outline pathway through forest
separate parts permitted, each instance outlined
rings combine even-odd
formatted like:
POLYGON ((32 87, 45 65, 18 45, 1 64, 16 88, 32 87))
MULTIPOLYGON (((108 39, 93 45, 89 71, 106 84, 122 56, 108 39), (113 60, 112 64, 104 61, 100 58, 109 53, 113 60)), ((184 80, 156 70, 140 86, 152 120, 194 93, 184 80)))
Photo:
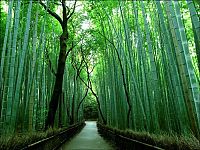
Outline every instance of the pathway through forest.
POLYGON ((114 147, 103 139, 98 133, 97 131, 96 122, 94 121, 86 121, 86 125, 82 130, 82 131, 69 141, 68 141, 64 144, 63 145, 60 149, 61 150, 98 150, 102 149, 107 150, 114 150, 114 147))

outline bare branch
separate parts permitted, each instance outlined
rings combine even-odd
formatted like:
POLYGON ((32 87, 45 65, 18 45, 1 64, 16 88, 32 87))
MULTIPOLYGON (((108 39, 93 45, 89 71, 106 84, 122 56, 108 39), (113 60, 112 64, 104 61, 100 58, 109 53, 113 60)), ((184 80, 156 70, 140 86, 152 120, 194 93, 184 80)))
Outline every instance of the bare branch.
POLYGON ((113 42, 106 37, 106 36, 99 32, 96 33, 98 33, 102 36, 113 46, 116 51, 117 49, 115 45, 114 42, 113 42))
POLYGON ((71 17, 74 13, 75 12, 76 4, 77 0, 75 0, 75 1, 72 11, 67 18, 67 20, 71 18, 71 17))
POLYGON ((84 101, 84 100, 86 97, 88 93, 89 89, 90 88, 86 87, 86 91, 84 97, 83 97, 78 105, 77 110, 77 115, 78 113, 81 105, 84 101))
POLYGON ((89 73, 90 75, 94 70, 95 66, 93 66, 93 67, 89 73))
POLYGON ((54 12, 52 11, 40 0, 40 4, 44 7, 45 10, 47 10, 47 12, 51 15, 57 20, 58 20, 62 27, 63 22, 59 15, 58 15, 54 12))
POLYGON ((59 5, 61 6, 62 4, 57 2, 53 2, 54 4, 59 5))
MULTIPOLYGON (((80 75, 80 74, 84 67, 83 65, 84 63, 83 64, 84 60, 82 59, 80 64, 79 67, 77 63, 74 63, 76 62, 72 60, 72 62, 71 63, 74 69, 74 71, 75 69, 77 73, 76 76, 76 81, 80 75)), ((73 57, 72 58, 73 60, 73 57)))
POLYGON ((70 12, 70 10, 68 6, 66 6, 67 10, 66 16, 68 16, 70 12))
POLYGON ((84 60, 82 58, 81 63, 82 64, 80 64, 78 69, 77 70, 77 74, 76 79, 77 79, 81 72, 83 68, 83 66, 82 68, 84 60))
POLYGON ((90 79, 88 77, 88 84, 85 84, 85 83, 81 77, 80 76, 80 75, 77 77, 81 78, 83 83, 86 85, 86 91, 84 96, 80 102, 77 109, 77 115, 80 107, 87 95, 89 90, 89 86, 90 82, 89 84, 90 79))
POLYGON ((87 73, 88 79, 89 86, 88 84, 87 86, 87 82, 86 84, 85 82, 79 75, 80 80, 84 83, 86 87, 88 87, 92 93, 95 97, 97 102, 99 111, 104 124, 107 124, 107 122, 103 115, 101 108, 100 103, 98 96, 94 91, 92 87, 92 84, 89 76, 90 76, 89 72, 88 69, 89 71, 87 63, 85 60, 87 73))
POLYGON ((72 41, 72 45, 67 52, 65 58, 66 56, 65 60, 68 56, 69 54, 73 49, 74 47, 74 43, 72 41))
POLYGON ((87 84, 79 75, 79 79, 83 82, 85 86, 91 90, 91 86, 90 88, 89 84, 87 84))

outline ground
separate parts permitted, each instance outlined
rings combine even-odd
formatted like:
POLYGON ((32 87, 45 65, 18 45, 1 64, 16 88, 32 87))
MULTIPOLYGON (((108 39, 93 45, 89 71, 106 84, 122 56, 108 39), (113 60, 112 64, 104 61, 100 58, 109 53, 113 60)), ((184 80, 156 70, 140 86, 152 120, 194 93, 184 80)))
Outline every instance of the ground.
POLYGON ((103 139, 98 133, 97 131, 96 122, 94 121, 86 121, 86 126, 84 127, 82 131, 69 141, 64 144, 63 145, 60 149, 61 150, 95 150, 114 150, 114 147, 103 139))

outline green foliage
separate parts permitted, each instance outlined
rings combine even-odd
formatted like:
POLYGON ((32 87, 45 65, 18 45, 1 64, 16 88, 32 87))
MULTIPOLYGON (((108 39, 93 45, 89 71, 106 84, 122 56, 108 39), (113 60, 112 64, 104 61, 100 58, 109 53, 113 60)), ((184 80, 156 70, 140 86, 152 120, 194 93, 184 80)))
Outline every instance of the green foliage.
POLYGON ((108 126, 103 126, 103 130, 104 128, 106 133, 107 130, 112 131, 117 134, 135 140, 145 143, 162 148, 170 150, 178 149, 185 150, 198 150, 200 146, 198 139, 196 139, 193 135, 181 136, 180 136, 175 133, 169 135, 169 133, 165 132, 161 132, 156 134, 152 134, 148 132, 142 131, 137 132, 132 130, 120 130, 116 128, 112 128, 108 126))
MULTIPOLYGON (((101 107, 109 125, 121 129, 131 128, 134 132, 144 130, 152 133, 157 133, 161 131, 170 133, 174 132, 181 135, 184 135, 191 132, 198 138, 199 128, 199 98, 198 73, 197 61, 193 58, 198 57, 198 52, 195 52, 194 43, 194 33, 197 33, 192 26, 192 21, 194 21, 194 15, 189 14, 188 5, 184 2, 145 2, 120 2, 115 6, 109 5, 105 2, 96 3, 98 7, 90 11, 89 15, 95 25, 95 29, 93 33, 95 39, 99 44, 100 50, 98 54, 98 64, 95 73, 95 80, 97 92, 101 103, 101 107), (191 22, 191 15, 193 18, 191 22)), ((195 8, 190 1, 193 13, 195 12, 195 8)), ((197 27, 199 21, 195 21, 197 27)))
POLYGON ((1 47, 0 52, 0 57, 2 53, 3 42, 4 40, 4 35, 6 27, 6 17, 7 13, 6 15, 7 12, 4 12, 3 7, 4 2, 2 0, 0 3, 0 33, 1 31, 0 38, 0 42, 1 40, 0 45, 0 49, 1 47))
POLYGON ((95 97, 90 93, 92 92, 89 92, 84 103, 84 117, 86 120, 90 120, 92 119, 97 120, 98 116, 97 101, 96 103, 95 97))
MULTIPOLYGON (((59 102, 55 122, 55 127, 66 127, 72 122, 78 122, 84 118, 96 118, 101 109, 103 117, 99 116, 99 121, 104 121, 103 116, 109 126, 124 130, 128 129, 136 133, 141 131, 153 135, 168 134, 174 138, 178 136, 195 136, 199 139, 200 124, 199 87, 200 76, 199 71, 199 24, 199 6, 192 1, 170 1, 166 2, 162 1, 79 1, 75 12, 67 23, 69 38, 66 42, 67 51, 72 48, 66 60, 61 95, 57 98, 59 102)), ((23 1, 17 0, 6 3, 9 8, 8 13, 2 12, 3 6, 0 2, 1 20, 0 29, 2 34, 0 36, 0 109, 0 133, 5 134, 31 131, 43 130, 55 82, 60 50, 60 37, 62 30, 60 23, 37 1, 23 1)), ((60 1, 46 1, 47 8, 62 18, 62 6, 60 1)))
POLYGON ((68 128, 52 128, 54 129, 50 128, 47 131, 43 132, 39 131, 41 132, 18 133, 14 135, 1 136, 0 139, 0 149, 3 150, 20 149, 21 149, 27 146, 28 145, 32 144, 39 141, 52 136, 58 134, 67 129, 68 128))
MULTIPOLYGON (((0 72, 1 77, 0 88, 1 106, 0 133, 6 135, 6 134, 31 131, 43 130, 48 110, 48 105, 52 95, 55 78, 55 71, 57 71, 57 63, 59 51, 59 39, 61 32, 61 27, 55 18, 49 15, 38 2, 34 1, 33 2, 21 1, 9 1, 8 6, 10 11, 7 17, 7 22, 2 20, 5 20, 4 13, 1 13, 2 17, 1 16, 2 24, 7 23, 4 27, 4 32, 8 33, 1 40, 3 45, 1 46, 1 54, 0 58, 1 63, 0 72), (2 51, 3 46, 3 53, 2 51)), ((59 127, 60 126, 64 127, 69 125, 70 116, 72 113, 71 111, 73 95, 76 92, 75 103, 77 106, 84 90, 83 85, 77 82, 73 83, 72 79, 76 74, 70 61, 67 62, 65 77, 65 84, 63 87, 63 94, 60 102, 60 106, 58 112, 63 112, 57 114, 55 126, 59 127), (77 92, 73 88, 74 84, 78 84, 77 89, 83 89, 77 92), (65 113, 68 108, 69 114, 65 113)), ((74 36, 76 34, 71 34, 71 42, 74 38, 74 45, 78 44, 82 35, 74 36)), ((56 12, 57 6, 52 3, 48 3, 51 10, 56 12)), ((81 121, 83 113, 81 111, 79 116, 75 119, 81 121)), ((70 32, 72 32, 72 22, 70 22, 70 32)), ((79 20, 75 23, 79 24, 79 20)), ((79 110, 82 111, 82 106, 79 110)), ((81 75, 84 75, 83 71, 81 75)))

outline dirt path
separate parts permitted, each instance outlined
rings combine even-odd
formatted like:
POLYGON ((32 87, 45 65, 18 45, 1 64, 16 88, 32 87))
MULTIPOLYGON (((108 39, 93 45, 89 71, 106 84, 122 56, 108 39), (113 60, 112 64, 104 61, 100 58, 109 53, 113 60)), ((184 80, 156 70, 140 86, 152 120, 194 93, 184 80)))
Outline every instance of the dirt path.
POLYGON ((94 121, 86 121, 86 125, 82 130, 82 131, 69 141, 64 144, 63 145, 59 150, 114 150, 114 148, 108 143, 99 135, 97 131, 96 122, 94 121))

